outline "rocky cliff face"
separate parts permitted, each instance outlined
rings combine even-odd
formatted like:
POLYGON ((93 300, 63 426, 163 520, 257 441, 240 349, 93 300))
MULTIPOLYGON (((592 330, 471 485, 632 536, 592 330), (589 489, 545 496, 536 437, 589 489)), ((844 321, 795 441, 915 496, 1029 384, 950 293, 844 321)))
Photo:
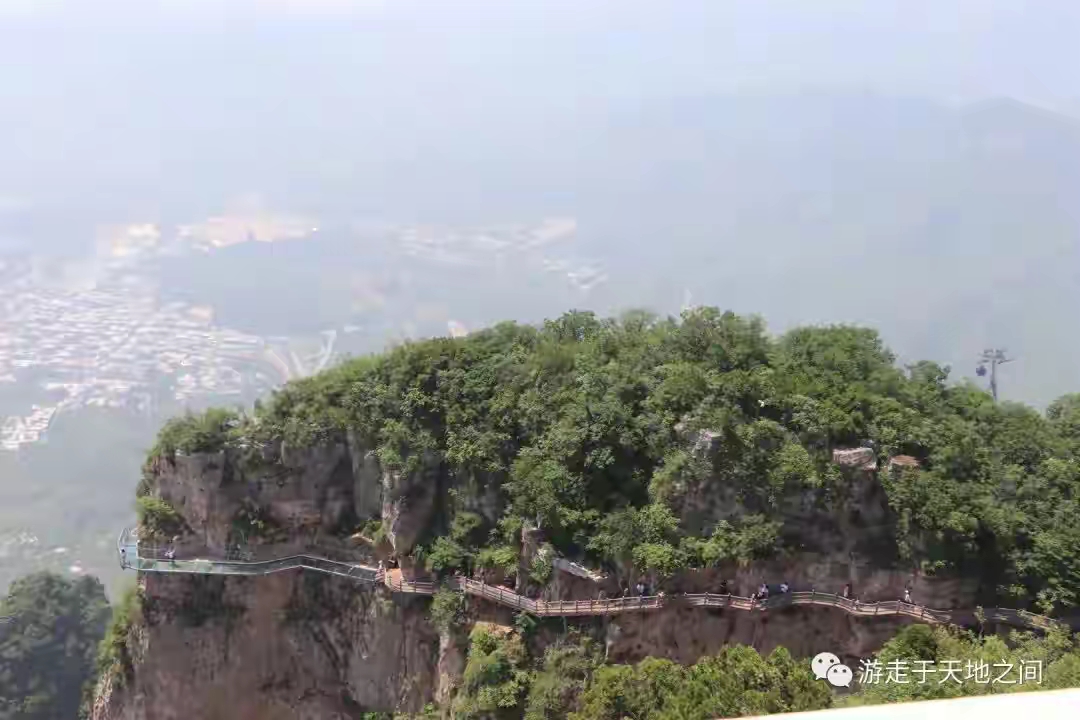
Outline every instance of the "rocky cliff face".
POLYGON ((372 451, 350 437, 312 447, 295 448, 276 442, 254 452, 229 451, 156 460, 154 465, 155 487, 160 496, 181 514, 189 530, 181 539, 187 552, 221 553, 238 544, 275 552, 334 543, 365 520, 381 517, 391 546, 400 555, 409 553, 434 515, 442 477, 437 459, 425 456, 414 473, 404 474, 383 469, 372 451))
MULTIPOLYGON (((455 666, 427 617, 427 599, 390 593, 348 579, 307 572, 291 572, 255 577, 144 574, 141 578, 142 610, 129 639, 133 662, 128 676, 108 677, 101 687, 94 714, 95 720, 349 718, 371 708, 417 711, 439 693, 440 660, 453 671, 455 666)), ((372 556, 342 539, 365 519, 382 516, 395 551, 408 552, 435 510, 434 465, 408 476, 383 471, 373 453, 350 437, 311 448, 293 448, 273 443, 253 454, 233 451, 158 459, 153 466, 154 490, 181 514, 187 531, 175 543, 179 555, 221 557, 241 545, 259 560, 305 551, 372 563, 372 556)))
POLYGON ((833 608, 799 607, 768 613, 672 606, 658 613, 622 615, 605 626, 607 660, 614 663, 634 663, 648 656, 665 657, 680 663, 691 664, 704 656, 717 653, 726 644, 741 644, 751 646, 764 654, 782 645, 797 657, 810 657, 822 651, 833 652, 856 667, 860 658, 867 658, 909 621, 902 618, 856 618, 833 608))
POLYGON ((134 652, 132 673, 121 683, 114 678, 101 691, 93 716, 97 720, 263 720, 356 718, 366 709, 420 710, 438 688, 439 637, 427 620, 426 603, 416 598, 391 598, 344 578, 297 572, 255 578, 146 575, 142 616, 131 642, 134 652))
MULTIPOLYGON (((142 609, 129 635, 130 667, 103 680, 94 710, 93 720, 248 720, 356 718, 368 710, 420 711, 429 702, 447 703, 465 667, 460 642, 469 628, 460 628, 453 639, 440 635, 429 620, 427 598, 396 594, 347 579, 296 570, 262 577, 223 577, 148 573, 141 577, 142 609)), ((292 448, 276 444, 261 448, 156 461, 153 489, 180 513, 189 532, 178 542, 179 554, 217 556, 242 543, 264 559, 306 550, 373 563, 375 559, 340 539, 368 518, 379 517, 396 554, 407 554, 437 517, 447 478, 435 458, 425 458, 411 475, 389 472, 353 437, 311 448, 292 448)), ((676 577, 668 591, 717 591, 722 577, 734 592, 746 594, 763 581, 836 592, 849 581, 863 599, 896 598, 910 582, 919 602, 944 607, 969 603, 976 589, 969 583, 925 580, 908 573, 878 567, 861 541, 873 536, 888 511, 870 471, 857 467, 848 492, 831 515, 817 497, 789 513, 808 541, 803 553, 752 568, 728 567, 676 577)), ((903 620, 852 617, 832 608, 796 608, 764 614, 681 607, 676 604, 657 613, 569 621, 604 638, 611 662, 634 662, 652 654, 690 663, 730 642, 745 643, 767 652, 780 644, 803 656, 827 650, 848 658, 866 656, 896 631, 903 620)), ((604 585, 559 571, 541 594, 546 597, 594 598, 604 585)), ((509 624, 514 620, 511 611, 472 600, 471 618, 509 624)), ((524 558, 537 552, 542 538, 523 532, 524 558)), ((488 514, 497 499, 478 492, 478 511, 488 514)))

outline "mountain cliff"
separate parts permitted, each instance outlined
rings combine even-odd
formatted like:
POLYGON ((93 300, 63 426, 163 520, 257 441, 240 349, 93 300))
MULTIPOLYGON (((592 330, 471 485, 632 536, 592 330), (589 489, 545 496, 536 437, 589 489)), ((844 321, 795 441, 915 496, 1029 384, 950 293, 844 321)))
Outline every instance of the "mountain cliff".
MULTIPOLYGON (((430 703, 450 704, 461 685, 467 652, 465 639, 477 625, 513 629, 516 614, 493 603, 475 602, 453 628, 439 628, 428 598, 310 571, 291 571, 251 577, 143 572, 139 582, 137 618, 127 630, 127 658, 105 677, 93 715, 96 720, 159 718, 352 718, 373 710, 419 713, 430 703)), ((247 536, 245 559, 256 561, 307 552, 373 566, 378 551, 349 542, 340 533, 374 495, 383 497, 378 510, 388 526, 384 557, 431 520, 430 502, 405 503, 411 482, 375 471, 370 456, 344 439, 293 454, 283 449, 290 462, 250 474, 234 451, 196 454, 154 463, 151 471, 156 492, 176 509, 182 533, 167 544, 181 557, 235 557, 235 540, 251 527, 245 521, 250 507, 259 506, 265 533, 247 536)), ((783 646, 799 657, 829 646, 848 658, 865 655, 882 644, 907 621, 893 618, 865 619, 814 608, 798 608, 768 617, 674 606, 655 613, 575 620, 573 627, 601 643, 609 663, 636 662, 648 657, 667 657, 688 665, 738 642, 766 653, 783 646)), ((760 575, 829 587, 857 578, 865 593, 894 598, 907 577, 905 573, 852 564, 847 554, 817 554, 806 565, 792 559, 725 574, 731 584, 749 589, 760 575)), ((543 597, 597 597, 596 585, 561 572, 542 587, 543 597)), ((718 587, 718 570, 685 572, 667 584, 670 590, 718 587)), ((942 602, 964 603, 970 595, 954 583, 932 586, 942 602)), ((565 633, 553 626, 532 643, 537 656, 564 639, 565 633)), ((153 544, 140 550, 153 556, 153 544)), ((416 477, 435 477, 421 469, 416 477)))
MULTIPOLYGON (((868 655, 909 619, 857 616, 835 608, 799 607, 765 612, 701 608, 676 600, 684 593, 749 593, 763 582, 835 594, 848 584, 862 601, 895 600, 909 587, 920 604, 940 608, 1037 605, 1045 613, 1074 606, 1078 574, 1064 548, 1079 549, 1074 514, 1080 401, 1070 396, 1054 404, 1046 417, 1022 406, 995 403, 977 387, 947 384, 947 370, 926 362, 901 370, 873 331, 844 327, 799 329, 773 339, 758 321, 702 308, 671 321, 635 314, 614 322, 575 312, 537 328, 506 324, 467 337, 410 344, 288 386, 249 414, 218 411, 173 420, 163 429, 139 487, 139 556, 158 557, 169 547, 182 564, 163 559, 156 569, 197 568, 192 559, 266 561, 304 554, 378 572, 379 584, 323 572, 286 570, 253 576, 145 571, 94 705, 94 720, 169 718, 352 718, 370 711, 420 713, 430 704, 463 716, 520 715, 542 692, 545 663, 572 645, 600 665, 663 657, 685 664, 728 661, 732 642, 803 657, 827 649, 849 658, 868 655), (594 601, 640 583, 672 597, 658 610, 555 619, 516 612, 513 598, 594 601), (460 596, 455 573, 481 578, 504 595, 460 596)), ((816 706, 823 698, 794 692, 772 710, 816 706)), ((564 715, 593 674, 582 671, 578 686, 557 692, 564 715)), ((785 674, 786 654, 767 660, 785 674)))

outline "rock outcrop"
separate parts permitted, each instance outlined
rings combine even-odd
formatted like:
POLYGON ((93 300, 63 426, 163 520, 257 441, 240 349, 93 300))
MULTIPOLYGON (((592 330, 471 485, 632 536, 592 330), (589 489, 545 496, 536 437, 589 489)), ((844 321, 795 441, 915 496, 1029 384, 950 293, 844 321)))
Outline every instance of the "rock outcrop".
POLYGON ((155 486, 159 495, 181 514, 190 532, 182 541, 189 552, 224 553, 236 544, 248 546, 272 545, 275 551, 332 542, 368 519, 381 517, 387 538, 398 555, 407 555, 432 521, 443 473, 435 456, 424 456, 414 472, 407 474, 383 468, 374 452, 352 436, 310 447, 294 447, 274 442, 259 450, 257 463, 236 449, 212 454, 180 455, 171 460, 159 459, 155 462, 155 486), (258 515, 259 523, 251 523, 251 514, 258 515))
POLYGON ((263 720, 355 718, 368 709, 418 711, 439 692, 440 638, 427 619, 425 601, 409 598, 389 598, 350 580, 311 573, 290 573, 257 578, 145 575, 142 619, 128 645, 135 648, 132 675, 120 682, 121 674, 108 677, 100 689, 93 720, 263 720))
MULTIPOLYGON (((418 711, 427 703, 450 692, 439 687, 461 669, 452 651, 427 618, 428 599, 389 592, 344 578, 295 571, 261 577, 144 574, 140 579, 143 610, 128 639, 132 662, 128 676, 113 674, 102 679, 93 718, 103 720, 353 718, 366 709, 418 711)), ((382 468, 375 454, 352 436, 306 448, 271 442, 254 453, 235 450, 154 460, 152 489, 179 513, 188 532, 174 544, 181 555, 222 557, 241 545, 257 560, 307 551, 348 560, 371 562, 370 549, 347 541, 351 531, 368 518, 381 518, 393 551, 402 554, 410 551, 429 524, 435 508, 441 474, 436 463, 425 457, 416 472, 406 475, 382 468)))
POLYGON ((427 453, 420 464, 420 469, 408 474, 394 471, 384 471, 382 475, 382 517, 383 529, 395 552, 399 555, 406 555, 412 551, 433 516, 439 491, 442 486, 441 466, 435 453, 427 453))
POLYGON ((877 459, 873 449, 865 447, 858 448, 838 449, 833 450, 833 462, 842 467, 869 471, 873 471, 877 469, 877 459))
MULTIPOLYGON (((102 679, 92 720, 249 720, 357 718, 366 710, 419 712, 429 702, 448 704, 461 678, 468 625, 440 633, 429 619, 429 599, 317 573, 294 571, 259 577, 144 574, 142 610, 129 632, 130 667, 102 679)), ((305 549, 370 563, 370 550, 345 540, 365 521, 379 517, 390 548, 407 572, 410 553, 438 521, 449 479, 435 455, 422 457, 409 473, 383 468, 373 450, 352 436, 306 448, 277 443, 252 451, 183 456, 155 462, 152 489, 178 511, 190 533, 179 542, 185 555, 226 553, 241 541, 259 558, 272 558, 305 549)), ((925 579, 908 571, 891 569, 876 561, 876 543, 889 544, 888 506, 864 448, 836 457, 845 479, 839 495, 813 490, 785 509, 785 526, 801 540, 802 548, 781 559, 747 568, 733 565, 681 574, 665 586, 669 592, 717 592, 723 579, 731 592, 747 594, 760 583, 787 581, 795 588, 837 592, 848 582, 864 600, 896 599, 908 585, 919 602, 938 607, 970 606, 978 589, 972 582, 925 579)), ((655 655, 689 663, 730 643, 745 643, 765 652, 781 644, 800 656, 828 650, 850 659, 867 656, 906 621, 898 618, 855 618, 831 608, 790 608, 766 613, 694 608, 674 604, 657 612, 569 621, 605 640, 610 662, 632 662, 655 655)), ((545 598, 588 599, 621 591, 616 578, 597 575, 580 566, 547 558, 558 568, 545 588, 528 587, 545 598)), ((522 529, 518 579, 521 584, 548 550, 540 529, 522 529)), ((493 478, 474 478, 473 509, 487 517, 496 511, 493 478)), ((470 620, 513 624, 512 611, 474 599, 470 601, 470 620)), ((717 450, 719 434, 698 432, 687 443, 702 458, 717 450)))

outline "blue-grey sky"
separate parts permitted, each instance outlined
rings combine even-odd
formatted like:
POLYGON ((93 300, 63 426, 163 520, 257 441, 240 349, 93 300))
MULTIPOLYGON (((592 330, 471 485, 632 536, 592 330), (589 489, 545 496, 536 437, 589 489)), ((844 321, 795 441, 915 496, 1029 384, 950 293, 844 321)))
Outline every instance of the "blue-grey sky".
POLYGON ((189 184, 197 162, 222 179, 237 167, 259 166, 259 175, 288 173, 300 180, 300 168, 317 166, 325 176, 346 145, 372 162, 394 163, 427 153, 457 136, 465 143, 508 132, 522 119, 597 117, 625 105, 664 97, 796 88, 858 87, 883 92, 960 100, 1005 94, 1062 109, 1079 101, 1080 5, 1066 0, 1019 2, 1011 0, 920 0, 859 2, 849 0, 215 0, 0 0, 0 196, 9 204, 23 194, 38 195, 67 183, 73 187, 125 181, 145 187, 165 176, 189 184))
MULTIPOLYGON (((765 84, 852 83, 916 93, 982 95, 1007 93, 1050 104, 1080 97, 1075 78, 1079 51, 1073 41, 1080 31, 1080 6, 1067 0, 945 0, 872 1, 831 0, 455 0, 0 0, 0 36, 4 41, 4 76, 24 73, 40 62, 54 68, 77 64, 90 71, 129 44, 139 52, 129 57, 149 72, 174 62, 184 47, 186 76, 212 84, 222 64, 243 63, 273 47, 276 58, 266 70, 319 66, 327 82, 352 75, 358 86, 336 92, 400 95, 406 85, 420 91, 448 94, 540 92, 560 97, 704 91, 765 84)), ((296 77, 264 75, 263 87, 285 90, 296 77)))

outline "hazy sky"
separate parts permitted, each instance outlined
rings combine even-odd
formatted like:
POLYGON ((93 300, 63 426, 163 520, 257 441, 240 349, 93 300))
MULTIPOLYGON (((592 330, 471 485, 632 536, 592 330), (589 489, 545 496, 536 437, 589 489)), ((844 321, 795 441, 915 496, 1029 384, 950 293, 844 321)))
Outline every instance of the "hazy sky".
MULTIPOLYGON (((771 325, 846 320, 873 323, 906 358, 933 356, 969 374, 982 347, 1003 344, 1021 359, 1003 370, 1004 395, 1041 403, 1080 386, 1080 341, 1067 331, 1080 295, 1077 173, 1054 186, 1055 147, 1026 174, 1001 161, 985 174, 960 163, 944 174, 933 158, 955 158, 956 135, 940 106, 920 102, 858 106, 872 122, 845 125, 835 143, 807 141, 808 129, 831 121, 828 111, 808 118, 813 102, 731 123, 739 137, 718 121, 737 102, 678 112, 606 146, 610 128, 676 98, 778 91, 854 89, 940 100, 968 100, 1004 95, 1080 114, 1080 1, 1059 0, 0 0, 0 253, 8 248, 86 250, 99 223, 196 221, 247 192, 264 193, 274 210, 348 213, 400 222, 443 221, 459 210, 469 223, 534 222, 548 214, 579 217, 585 256, 603 246, 615 303, 675 310, 687 287, 700 302, 765 314, 771 325), (794 139, 749 152, 742 138, 794 139), (1036 180, 1062 195, 1030 198, 1036 180)), ((497 302, 454 286, 446 303, 455 312, 480 298, 500 313, 515 312, 519 297, 497 302)), ((542 311, 550 315, 566 309, 555 297, 542 311)), ((424 289, 446 291, 436 276, 424 289)))
POLYGON ((192 189, 197 179, 208 196, 245 183, 241 175, 289 177, 303 185, 309 170, 321 178, 349 174, 359 161, 372 166, 436 160, 440 145, 484 144, 488 135, 513 137, 521 122, 572 121, 579 112, 602 118, 607 110, 657 98, 760 89, 853 86, 887 92, 960 99, 1006 94, 1049 105, 1070 106, 1080 97, 1077 81, 1080 4, 1064 0, 1019 3, 1014 0, 906 0, 902 2, 839 0, 456 0, 0 0, 0 208, 51 195, 96 205, 140 192, 152 197, 158 184, 192 189))
POLYGON ((697 92, 741 86, 780 83, 854 83, 918 93, 1011 94, 1043 102, 1069 101, 1080 97, 1075 78, 1080 48, 1073 42, 1080 32, 1080 5, 1069 0, 893 0, 452 0, 0 0, 0 43, 5 87, 13 76, 33 76, 42 64, 55 72, 112 68, 119 54, 148 72, 183 60, 186 76, 211 84, 226 65, 244 65, 257 58, 268 66, 244 73, 266 87, 286 91, 297 79, 280 72, 318 67, 323 81, 354 79, 354 87, 334 89, 333 94, 367 92, 399 97, 421 92, 462 97, 475 93, 540 94, 561 97, 697 92))

